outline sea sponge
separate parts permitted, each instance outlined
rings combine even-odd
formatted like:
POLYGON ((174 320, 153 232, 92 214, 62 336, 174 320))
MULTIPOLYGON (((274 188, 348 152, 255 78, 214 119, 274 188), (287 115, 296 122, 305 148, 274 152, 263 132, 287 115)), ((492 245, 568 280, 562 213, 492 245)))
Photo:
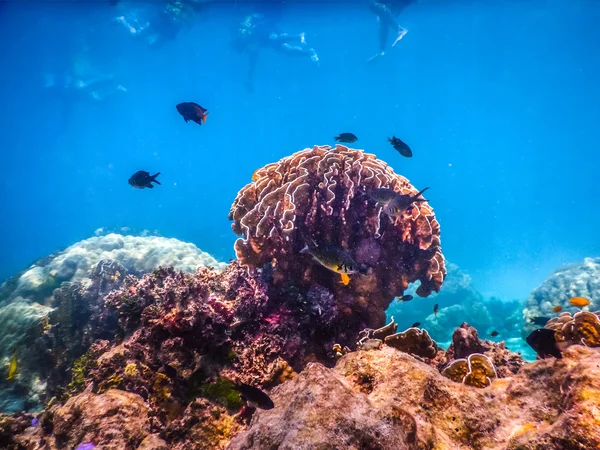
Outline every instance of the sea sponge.
POLYGON ((232 206, 229 216, 233 231, 242 237, 235 242, 236 257, 244 264, 259 268, 272 263, 274 284, 293 281, 308 287, 316 281, 334 292, 337 299, 354 299, 353 306, 358 306, 374 319, 372 323, 378 326, 385 321, 384 311, 395 296, 401 295, 411 282, 421 281, 417 294, 424 297, 440 289, 446 274, 445 264, 440 245, 440 227, 428 202, 414 203, 403 217, 391 218, 384 214, 382 205, 370 200, 366 192, 373 188, 388 188, 403 194, 416 194, 417 190, 403 177, 395 173, 391 167, 371 154, 338 145, 334 148, 326 146, 302 150, 256 171, 256 179, 240 190, 232 206), (317 243, 334 245, 351 253, 358 264, 368 267, 367 274, 354 274, 348 286, 341 282, 339 275, 329 271, 299 252, 306 245, 302 234, 312 237, 317 243))
POLYGON ((388 336, 384 340, 386 344, 403 352, 430 359, 436 356, 438 348, 436 343, 430 337, 426 330, 417 328, 409 328, 403 332, 388 336))

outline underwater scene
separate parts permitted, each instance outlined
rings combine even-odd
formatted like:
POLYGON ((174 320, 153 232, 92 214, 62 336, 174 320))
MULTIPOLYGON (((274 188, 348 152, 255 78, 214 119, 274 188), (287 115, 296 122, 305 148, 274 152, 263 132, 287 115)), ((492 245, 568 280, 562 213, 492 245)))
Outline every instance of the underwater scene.
POLYGON ((593 0, 236 0, 0 0, 0 154, 1 158, 0 285, 0 450, 337 450, 600 450, 600 184, 596 179, 600 162, 600 2, 593 0))

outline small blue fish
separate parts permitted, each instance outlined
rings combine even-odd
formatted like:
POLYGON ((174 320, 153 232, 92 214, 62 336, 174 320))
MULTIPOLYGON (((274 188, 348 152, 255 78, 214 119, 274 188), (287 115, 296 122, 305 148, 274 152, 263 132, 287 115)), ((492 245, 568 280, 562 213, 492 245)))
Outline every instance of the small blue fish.
POLYGON ((75 450, 93 450, 97 448, 96 445, 90 442, 88 443, 83 443, 78 446, 75 450))
POLYGON ((39 419, 37 418, 33 418, 31 422, 31 427, 37 427, 39 423, 39 419))

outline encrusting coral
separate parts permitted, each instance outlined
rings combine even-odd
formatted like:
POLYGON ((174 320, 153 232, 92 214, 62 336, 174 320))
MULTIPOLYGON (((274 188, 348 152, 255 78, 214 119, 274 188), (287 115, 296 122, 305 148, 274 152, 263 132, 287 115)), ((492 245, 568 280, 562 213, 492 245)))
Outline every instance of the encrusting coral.
POLYGON ((418 191, 403 177, 395 173, 391 167, 371 154, 338 145, 334 148, 326 146, 303 150, 256 171, 255 179, 240 191, 231 208, 230 216, 234 232, 243 237, 236 241, 235 248, 238 260, 254 268, 270 267, 274 285, 293 281, 306 288, 316 282, 324 286, 332 292, 343 313, 351 317, 361 316, 368 325, 381 326, 385 320, 385 310, 394 297, 403 293, 411 282, 421 281, 417 293, 424 297, 441 288, 446 272, 440 245, 440 227, 428 202, 416 202, 403 217, 389 218, 383 211, 383 206, 371 200, 367 193, 374 188, 387 188, 403 194, 414 194, 418 191), (306 243, 303 235, 315 240, 318 245, 332 245, 349 252, 357 263, 369 269, 365 273, 352 275, 350 284, 340 282, 339 276, 314 263, 311 258, 299 253, 306 243))

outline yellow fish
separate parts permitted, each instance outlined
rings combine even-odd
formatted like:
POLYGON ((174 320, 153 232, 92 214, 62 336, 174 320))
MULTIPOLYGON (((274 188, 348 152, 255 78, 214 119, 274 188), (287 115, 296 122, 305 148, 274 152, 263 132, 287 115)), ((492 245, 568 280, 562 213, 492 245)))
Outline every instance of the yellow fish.
POLYGON ((257 172, 261 169, 259 168, 260 169, 256 169, 252 175, 251 179, 253 180, 251 181, 256 181, 258 178, 257 172))
POLYGON ((570 304, 577 307, 584 307, 589 305, 591 303, 586 298, 580 297, 575 297, 570 299, 570 304))
POLYGON ((346 273, 342 273, 341 276, 341 281, 346 287, 350 282, 350 278, 346 273))
POLYGON ((9 366, 8 375, 6 379, 7 380, 9 381, 14 380, 15 377, 17 372, 17 347, 13 348, 12 357, 9 366))

